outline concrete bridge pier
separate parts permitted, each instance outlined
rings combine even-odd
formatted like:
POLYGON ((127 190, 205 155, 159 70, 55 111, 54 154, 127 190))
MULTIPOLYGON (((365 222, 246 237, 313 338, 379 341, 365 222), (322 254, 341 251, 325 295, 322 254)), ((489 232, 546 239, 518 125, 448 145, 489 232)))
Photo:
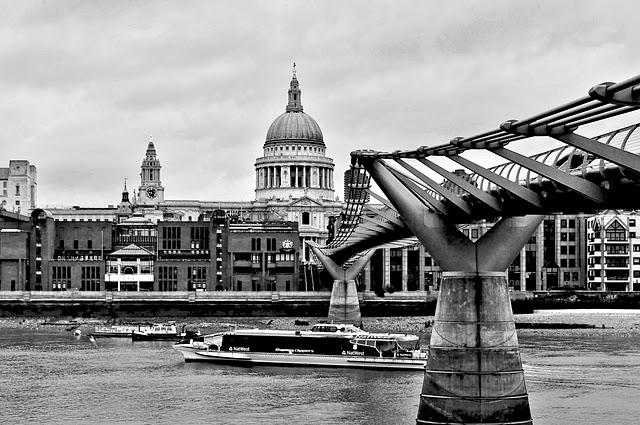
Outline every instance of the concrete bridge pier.
POLYGON ((313 252, 334 280, 332 290, 328 315, 328 320, 336 322, 353 324, 360 327, 362 326, 362 321, 355 279, 358 274, 365 266, 375 251, 376 250, 370 250, 354 262, 349 268, 345 269, 339 266, 327 255, 315 246, 310 246, 313 252))
POLYGON ((374 159, 364 165, 409 227, 444 271, 437 305, 416 424, 500 424, 521 425, 532 424, 531 416, 505 273, 507 268, 542 221, 545 216, 504 217, 474 243, 443 215, 435 213, 391 173, 384 161, 374 159))
POLYGON ((508 290, 504 273, 486 272, 471 273, 465 272, 445 272, 436 309, 417 420, 417 424, 489 424, 532 424, 528 398, 508 290))

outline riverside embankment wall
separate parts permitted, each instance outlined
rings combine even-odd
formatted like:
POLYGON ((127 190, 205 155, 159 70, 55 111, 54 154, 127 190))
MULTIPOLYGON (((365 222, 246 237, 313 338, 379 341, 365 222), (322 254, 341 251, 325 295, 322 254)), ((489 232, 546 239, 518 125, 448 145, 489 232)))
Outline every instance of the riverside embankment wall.
MULTIPOLYGON (((31 316, 114 317, 163 317, 257 316, 323 317, 327 315, 331 293, 327 292, 91 292, 72 291, 60 292, 38 292, 0 291, 0 317, 31 316)), ((537 309, 604 308, 640 308, 640 292, 547 291, 543 292, 510 292, 514 313, 529 313, 537 309)), ((422 316, 434 314, 437 298, 437 292, 397 292, 378 297, 374 292, 358 293, 362 316, 422 316)))

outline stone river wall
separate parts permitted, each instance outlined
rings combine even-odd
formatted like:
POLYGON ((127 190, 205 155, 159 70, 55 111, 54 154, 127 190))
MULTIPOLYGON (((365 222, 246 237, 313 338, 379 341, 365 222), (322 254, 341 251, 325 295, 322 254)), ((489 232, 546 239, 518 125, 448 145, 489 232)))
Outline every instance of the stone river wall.
MULTIPOLYGON (((319 317, 327 315, 330 297, 330 292, 89 292, 74 291, 58 292, 15 292, 1 291, 0 296, 0 317, 66 316, 83 317, 113 317, 118 316, 179 317, 248 316, 319 317)), ((514 313, 527 313, 541 309, 602 308, 640 308, 640 292, 547 291, 543 292, 510 292, 514 313)), ((428 316, 434 314, 438 293, 421 291, 388 293, 382 298, 371 292, 358 293, 362 315, 372 317, 395 316, 428 316)))

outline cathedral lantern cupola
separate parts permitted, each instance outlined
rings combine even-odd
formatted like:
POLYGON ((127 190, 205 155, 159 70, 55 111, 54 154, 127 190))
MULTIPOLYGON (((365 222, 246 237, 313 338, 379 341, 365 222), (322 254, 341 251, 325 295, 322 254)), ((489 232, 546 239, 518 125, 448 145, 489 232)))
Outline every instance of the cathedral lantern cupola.
POLYGON ((296 75, 295 66, 295 62, 293 68, 293 74, 292 79, 290 83, 290 88, 288 92, 288 104, 286 108, 286 112, 303 112, 303 109, 301 101, 301 92, 298 81, 296 75))
POLYGON ((164 201, 164 189, 161 183, 160 176, 161 167, 160 162, 157 157, 156 151, 152 136, 151 135, 146 152, 141 167, 141 183, 139 188, 138 203, 143 204, 155 204, 164 201))
POLYGON ((122 194, 121 201, 118 205, 117 212, 117 217, 128 217, 133 211, 133 206, 129 198, 129 194, 126 183, 126 179, 125 177, 124 188, 122 194))

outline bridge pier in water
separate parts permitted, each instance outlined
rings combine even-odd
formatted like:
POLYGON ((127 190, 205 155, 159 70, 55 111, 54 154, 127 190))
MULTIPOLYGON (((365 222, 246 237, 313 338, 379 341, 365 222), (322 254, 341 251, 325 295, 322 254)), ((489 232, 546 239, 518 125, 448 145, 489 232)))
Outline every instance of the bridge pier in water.
POLYGON ((437 304, 417 418, 417 424, 532 424, 528 399, 506 279, 505 271, 543 219, 543 214, 518 217, 504 217, 475 243, 467 237, 445 216, 433 212, 429 206, 429 197, 405 186, 382 160, 372 160, 364 165, 411 230, 415 234, 444 272, 437 304))
POLYGON ((352 324, 361 327, 362 325, 362 320, 355 279, 356 277, 369 261, 375 250, 370 250, 359 258, 349 267, 345 269, 339 266, 327 255, 318 248, 314 246, 310 246, 313 252, 334 280, 332 290, 328 315, 327 319, 336 322, 352 324))
POLYGON ((506 279, 503 272, 444 272, 435 314, 417 420, 417 424, 461 424, 474 423, 515 424, 532 424, 528 399, 506 279))

